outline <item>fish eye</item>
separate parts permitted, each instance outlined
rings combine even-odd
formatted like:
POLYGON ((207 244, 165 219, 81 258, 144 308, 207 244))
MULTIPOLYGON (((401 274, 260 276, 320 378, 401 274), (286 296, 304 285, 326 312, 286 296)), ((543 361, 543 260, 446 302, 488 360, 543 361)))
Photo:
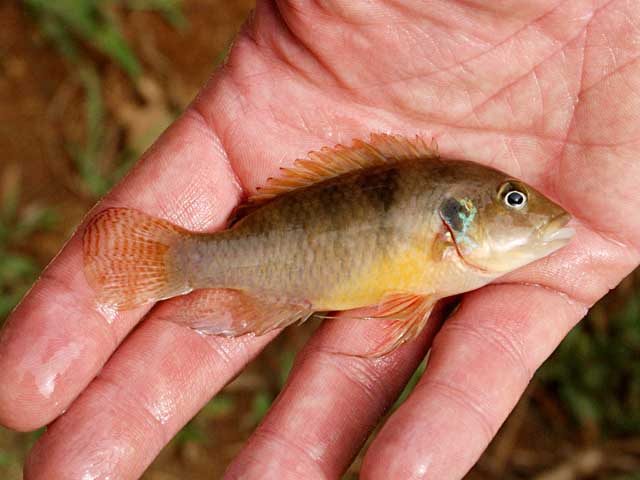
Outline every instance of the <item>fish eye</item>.
POLYGON ((525 206, 527 202, 527 198, 526 194, 518 190, 513 189, 507 192, 504 197, 504 201, 507 206, 511 208, 517 209, 521 209, 525 206))

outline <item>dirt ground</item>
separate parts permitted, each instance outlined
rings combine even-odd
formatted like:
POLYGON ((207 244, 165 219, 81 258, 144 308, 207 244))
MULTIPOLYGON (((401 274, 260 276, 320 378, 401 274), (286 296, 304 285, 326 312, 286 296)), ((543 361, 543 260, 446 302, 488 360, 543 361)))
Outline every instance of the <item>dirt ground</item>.
MULTIPOLYGON (((178 28, 157 13, 119 9, 114 10, 125 34, 143 69, 136 85, 111 58, 81 44, 82 57, 73 60, 60 54, 21 2, 6 0, 0 3, 0 194, 6 211, 8 202, 18 205, 6 219, 7 229, 26 232, 21 234, 6 233, 0 248, 0 263, 15 265, 13 259, 26 259, 39 269, 51 259, 88 209, 115 178, 113 172, 125 169, 190 101, 223 56, 231 40, 252 7, 253 0, 183 0, 181 9, 187 23, 178 28), (44 212, 52 212, 49 220, 32 225, 30 218, 45 218, 44 212)), ((536 377, 500 433, 468 478, 473 480, 504 479, 570 480, 575 479, 639 479, 640 463, 640 421, 627 429, 605 427, 632 414, 640 418, 639 390, 631 396, 631 380, 623 364, 626 357, 609 353, 607 339, 617 340, 620 328, 611 312, 631 312, 621 321, 639 330, 637 301, 637 276, 633 276, 594 310, 585 325, 536 377), (587 362, 595 362, 608 378, 622 375, 614 386, 604 380, 591 386, 571 379, 587 362), (609 404, 624 398, 613 409, 620 413, 609 413, 609 404)), ((157 480, 219 478, 232 457, 237 453, 281 389, 294 357, 316 325, 312 323, 283 333, 251 366, 201 411, 162 452, 142 478, 157 480)), ((38 433, 18 434, 0 428, 0 478, 10 480, 21 478, 21 465, 38 433)), ((17 298, 37 274, 26 269, 0 271, 7 281, 0 283, 0 299, 17 298)), ((360 461, 358 457, 345 478, 356 478, 360 461)), ((640 354, 639 343, 629 346, 630 355, 640 354)))

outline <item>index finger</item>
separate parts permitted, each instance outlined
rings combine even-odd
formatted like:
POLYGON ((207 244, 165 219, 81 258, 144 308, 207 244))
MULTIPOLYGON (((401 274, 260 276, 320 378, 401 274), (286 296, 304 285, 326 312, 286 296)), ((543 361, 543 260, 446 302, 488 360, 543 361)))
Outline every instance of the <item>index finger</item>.
MULTIPOLYGON (((121 341, 151 306, 121 312, 111 311, 95 303, 94 293, 84 278, 82 252, 82 224, 62 251, 45 270, 39 280, 10 317, 0 335, 0 423, 16 430, 30 430, 46 424, 62 413, 92 379, 121 341)), ((230 167, 218 138, 200 115, 192 108, 170 127, 123 181, 95 207, 94 212, 115 205, 136 208, 192 230, 210 229, 221 224, 240 197, 241 189, 230 167)))

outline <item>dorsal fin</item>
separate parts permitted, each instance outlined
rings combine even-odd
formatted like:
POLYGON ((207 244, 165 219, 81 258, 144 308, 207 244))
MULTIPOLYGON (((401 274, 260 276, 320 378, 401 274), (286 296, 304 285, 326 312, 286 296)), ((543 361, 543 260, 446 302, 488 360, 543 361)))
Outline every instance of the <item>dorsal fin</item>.
POLYGON ((339 144, 333 148, 324 147, 319 151, 313 151, 309 153, 307 158, 295 160, 293 168, 281 168, 280 176, 269 178, 265 186, 257 189, 257 193, 249 197, 246 205, 250 210, 280 195, 296 189, 304 187, 353 171, 370 167, 383 165, 416 157, 433 158, 438 156, 436 143, 432 140, 431 147, 427 146, 423 138, 417 135, 413 140, 400 135, 378 134, 372 134, 368 143, 361 140, 355 139, 349 148, 339 144))

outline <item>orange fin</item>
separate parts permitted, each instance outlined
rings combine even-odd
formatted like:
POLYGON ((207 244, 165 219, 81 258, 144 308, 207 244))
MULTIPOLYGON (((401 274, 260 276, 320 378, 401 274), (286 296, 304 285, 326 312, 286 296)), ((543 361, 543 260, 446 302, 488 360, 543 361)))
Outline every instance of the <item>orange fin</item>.
POLYGON ((374 350, 364 356, 377 357, 383 356, 395 350, 403 344, 412 340, 417 337, 426 325, 435 302, 429 297, 419 296, 408 294, 393 294, 386 298, 379 308, 379 312, 373 315, 371 318, 390 320, 383 327, 385 332, 383 342, 374 350))
MULTIPOLYGON (((340 316, 340 318, 367 320, 381 320, 385 322, 382 327, 384 331, 382 342, 374 350, 361 354, 354 355, 361 357, 380 357, 392 352, 403 344, 414 339, 423 329, 426 325, 433 307, 435 303, 431 297, 412 294, 396 293, 388 295, 378 306, 374 313, 365 314, 361 316, 340 316)), ((336 315, 325 315, 320 318, 332 318, 336 315)))
POLYGON ((261 204, 277 196, 299 188, 305 187, 349 172, 374 166, 385 165, 412 158, 434 158, 438 156, 436 143, 432 140, 432 147, 428 146, 420 136, 410 139, 400 135, 378 134, 372 134, 368 143, 361 140, 355 139, 349 148, 339 144, 333 148, 325 147, 318 151, 309 152, 307 159, 299 159, 294 162, 293 168, 281 168, 281 176, 269 178, 266 185, 258 189, 257 193, 248 199, 248 204, 261 204))
POLYGON ((83 236, 84 270, 87 281, 96 291, 98 302, 122 309, 127 309, 185 293, 190 290, 185 277, 175 263, 174 249, 189 232, 166 221, 154 218, 136 210, 124 208, 109 208, 99 213, 88 223, 83 236))
POLYGON ((249 333, 262 335, 276 329, 285 327, 297 321, 305 321, 313 312, 307 306, 273 301, 249 294, 239 290, 219 288, 199 290, 171 302, 164 303, 158 306, 157 311, 158 317, 189 327, 203 333, 208 334, 227 336, 237 336, 249 333))

